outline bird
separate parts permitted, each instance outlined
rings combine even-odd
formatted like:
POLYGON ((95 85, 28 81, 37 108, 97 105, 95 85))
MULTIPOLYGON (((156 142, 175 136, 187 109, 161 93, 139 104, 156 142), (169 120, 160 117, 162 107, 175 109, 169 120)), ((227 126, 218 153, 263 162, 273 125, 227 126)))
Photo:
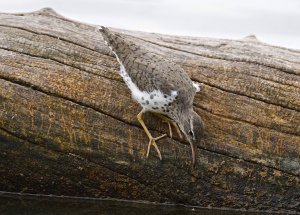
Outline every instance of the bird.
POLYGON ((119 73, 130 90, 133 100, 140 104, 142 109, 137 115, 137 120, 140 123, 149 139, 146 157, 148 158, 151 146, 157 151, 159 159, 162 160, 161 153, 156 142, 161 139, 167 136, 166 134, 157 137, 153 137, 146 125, 142 117, 144 113, 151 112, 157 115, 169 124, 170 137, 172 138, 172 130, 171 125, 176 128, 178 135, 182 138, 181 131, 190 144, 192 153, 192 165, 195 166, 196 160, 196 153, 197 145, 199 145, 204 133, 204 124, 200 116, 193 110, 193 101, 196 93, 200 90, 199 85, 192 81, 186 72, 179 65, 163 56, 153 53, 122 34, 111 31, 109 28, 102 26, 98 28, 105 42, 111 50, 120 65, 120 69, 119 73))

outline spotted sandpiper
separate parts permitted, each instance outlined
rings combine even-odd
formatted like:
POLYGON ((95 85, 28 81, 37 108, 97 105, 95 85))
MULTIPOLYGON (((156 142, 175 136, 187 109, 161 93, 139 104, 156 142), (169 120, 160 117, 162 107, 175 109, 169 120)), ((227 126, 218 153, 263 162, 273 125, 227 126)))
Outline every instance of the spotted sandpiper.
POLYGON ((192 164, 195 165, 196 157, 196 148, 200 141, 203 135, 203 123, 199 115, 193 109, 193 102, 196 92, 199 91, 199 86, 192 81, 184 70, 178 65, 160 56, 148 51, 122 35, 111 31, 105 27, 100 27, 99 29, 106 43, 110 48, 120 65, 120 74, 130 90, 132 94, 132 98, 141 105, 142 109, 137 116, 138 121, 142 126, 149 139, 147 154, 148 157, 151 146, 154 146, 160 159, 162 159, 161 154, 156 142, 167 135, 164 135, 154 138, 149 131, 142 118, 143 114, 148 111, 155 113, 163 119, 168 122, 170 131, 170 136, 172 136, 172 130, 170 124, 174 126, 180 135, 178 126, 190 144, 192 151, 192 164))

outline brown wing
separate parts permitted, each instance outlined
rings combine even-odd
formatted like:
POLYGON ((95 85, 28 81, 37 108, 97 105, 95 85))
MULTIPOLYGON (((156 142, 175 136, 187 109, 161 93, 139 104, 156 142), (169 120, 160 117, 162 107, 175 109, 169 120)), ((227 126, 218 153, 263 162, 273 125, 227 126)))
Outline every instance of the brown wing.
POLYGON ((174 90, 178 92, 177 102, 183 109, 192 107, 195 91, 193 84, 186 72, 178 65, 158 55, 151 53, 139 46, 138 46, 132 41, 116 33, 113 33, 106 28, 103 28, 102 33, 104 38, 112 48, 112 49, 117 55, 124 66, 128 74, 140 90, 150 92, 154 90, 159 90, 165 94, 170 95, 172 90, 174 90))

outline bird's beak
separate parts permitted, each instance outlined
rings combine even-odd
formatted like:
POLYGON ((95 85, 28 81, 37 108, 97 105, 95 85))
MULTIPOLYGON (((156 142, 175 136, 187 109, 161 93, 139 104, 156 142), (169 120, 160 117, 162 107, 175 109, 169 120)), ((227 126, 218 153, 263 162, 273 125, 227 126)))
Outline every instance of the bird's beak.
POLYGON ((196 152, 197 148, 195 143, 193 141, 189 140, 190 146, 191 144, 192 156, 192 167, 194 168, 196 164, 196 152))

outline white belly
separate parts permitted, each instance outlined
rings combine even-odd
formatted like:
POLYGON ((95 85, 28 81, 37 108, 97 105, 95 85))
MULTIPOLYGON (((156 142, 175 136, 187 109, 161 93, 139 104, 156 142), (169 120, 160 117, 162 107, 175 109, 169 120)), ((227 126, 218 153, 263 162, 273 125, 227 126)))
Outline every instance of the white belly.
POLYGON ((124 66, 114 51, 112 51, 115 55, 120 65, 120 74, 130 90, 132 94, 132 98, 136 101, 142 106, 144 111, 149 111, 161 113, 166 114, 169 110, 170 104, 174 101, 177 95, 177 91, 171 91, 171 95, 164 94, 160 91, 159 90, 155 90, 151 92, 141 91, 132 80, 129 75, 128 75, 124 66))
POLYGON ((177 91, 173 91, 172 90, 171 95, 164 94, 160 91, 159 90, 155 90, 151 92, 141 91, 131 79, 128 75, 123 65, 121 63, 120 66, 120 74, 123 78, 128 87, 131 91, 132 95, 132 98, 136 101, 142 106, 144 111, 149 111, 161 113, 167 113, 170 106, 170 105, 175 99, 177 95, 177 91))

